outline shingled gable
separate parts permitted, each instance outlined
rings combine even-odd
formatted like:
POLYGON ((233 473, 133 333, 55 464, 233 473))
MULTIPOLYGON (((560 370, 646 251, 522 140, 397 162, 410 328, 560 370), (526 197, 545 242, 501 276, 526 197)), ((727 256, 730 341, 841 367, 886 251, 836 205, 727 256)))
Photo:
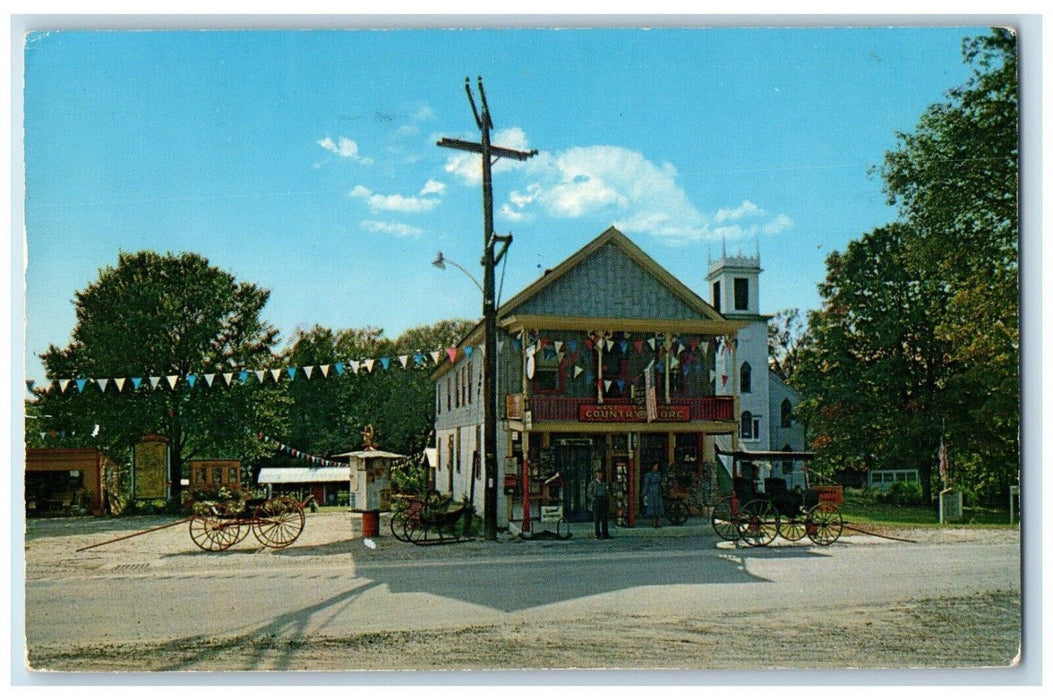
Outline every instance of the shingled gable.
POLYGON ((537 316, 680 320, 685 321, 725 321, 714 308, 674 277, 615 228, 611 227, 602 234, 504 304, 497 314, 503 318, 520 315, 537 316))

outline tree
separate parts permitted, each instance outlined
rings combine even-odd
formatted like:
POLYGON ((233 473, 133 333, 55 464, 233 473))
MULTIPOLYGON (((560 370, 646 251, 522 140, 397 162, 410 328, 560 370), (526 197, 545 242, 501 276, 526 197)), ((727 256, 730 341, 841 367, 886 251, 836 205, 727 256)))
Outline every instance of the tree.
POLYGON ((184 461, 195 456, 251 456, 261 451, 255 432, 272 430, 285 418, 277 391, 236 383, 228 387, 200 381, 191 386, 188 375, 229 372, 238 368, 267 366, 278 332, 259 317, 270 292, 237 280, 231 274, 211 266, 206 258, 190 253, 160 255, 152 251, 119 254, 117 266, 102 269, 97 280, 75 295, 76 322, 68 348, 51 347, 41 355, 48 378, 91 378, 81 390, 41 391, 37 394, 43 432, 94 434, 102 451, 122 459, 145 432, 165 435, 170 445, 172 497, 179 501, 184 461), (147 382, 137 391, 130 387, 120 391, 111 382, 100 387, 93 378, 163 378, 177 376, 175 388, 165 381, 153 390, 147 382))
POLYGON ((886 155, 881 172, 891 204, 898 205, 899 222, 867 234, 827 260, 827 278, 820 287, 823 307, 809 316, 809 347, 794 378, 809 398, 801 406, 821 455, 818 464, 850 464, 874 455, 874 466, 915 466, 921 471, 926 497, 932 493, 931 476, 941 438, 950 448, 953 481, 989 500, 1002 499, 1019 467, 1018 115, 1015 36, 997 28, 990 35, 965 41, 964 58, 976 67, 967 83, 948 92, 948 102, 933 105, 923 114, 913 134, 897 134, 898 148, 886 155))
POLYGON ((792 379, 801 360, 802 351, 808 345, 807 326, 798 308, 791 308, 778 311, 768 322, 768 347, 769 369, 783 380, 792 383, 792 379))

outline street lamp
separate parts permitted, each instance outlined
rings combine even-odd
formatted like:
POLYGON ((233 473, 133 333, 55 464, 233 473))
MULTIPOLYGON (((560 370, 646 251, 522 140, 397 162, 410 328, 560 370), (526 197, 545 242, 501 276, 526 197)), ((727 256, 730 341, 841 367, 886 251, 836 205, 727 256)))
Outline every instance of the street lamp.
POLYGON ((445 257, 442 251, 438 251, 436 259, 431 264, 435 267, 441 270, 445 270, 447 264, 451 265, 463 272, 478 287, 481 292, 483 291, 483 287, 477 279, 465 268, 458 263, 445 257))

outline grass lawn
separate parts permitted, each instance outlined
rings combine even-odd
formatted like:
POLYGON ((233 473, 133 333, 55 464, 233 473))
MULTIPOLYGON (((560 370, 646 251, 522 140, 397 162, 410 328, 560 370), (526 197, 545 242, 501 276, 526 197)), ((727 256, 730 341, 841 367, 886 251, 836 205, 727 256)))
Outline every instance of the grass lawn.
MULTIPOLYGON (((846 521, 857 523, 921 526, 939 526, 939 512, 933 508, 902 506, 868 502, 847 498, 842 507, 842 514, 846 521)), ((1017 527, 1017 524, 1010 526, 1008 510, 987 508, 968 508, 964 508, 964 517, 960 524, 964 525, 1017 527)))

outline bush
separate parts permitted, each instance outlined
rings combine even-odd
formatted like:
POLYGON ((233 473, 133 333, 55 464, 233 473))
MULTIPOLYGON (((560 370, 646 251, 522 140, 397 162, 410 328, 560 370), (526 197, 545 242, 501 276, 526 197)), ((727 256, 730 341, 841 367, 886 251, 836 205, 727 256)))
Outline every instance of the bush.
POLYGON ((903 482, 894 482, 886 493, 881 494, 878 498, 879 502, 885 503, 897 506, 920 506, 924 504, 921 484, 916 482, 903 482))

